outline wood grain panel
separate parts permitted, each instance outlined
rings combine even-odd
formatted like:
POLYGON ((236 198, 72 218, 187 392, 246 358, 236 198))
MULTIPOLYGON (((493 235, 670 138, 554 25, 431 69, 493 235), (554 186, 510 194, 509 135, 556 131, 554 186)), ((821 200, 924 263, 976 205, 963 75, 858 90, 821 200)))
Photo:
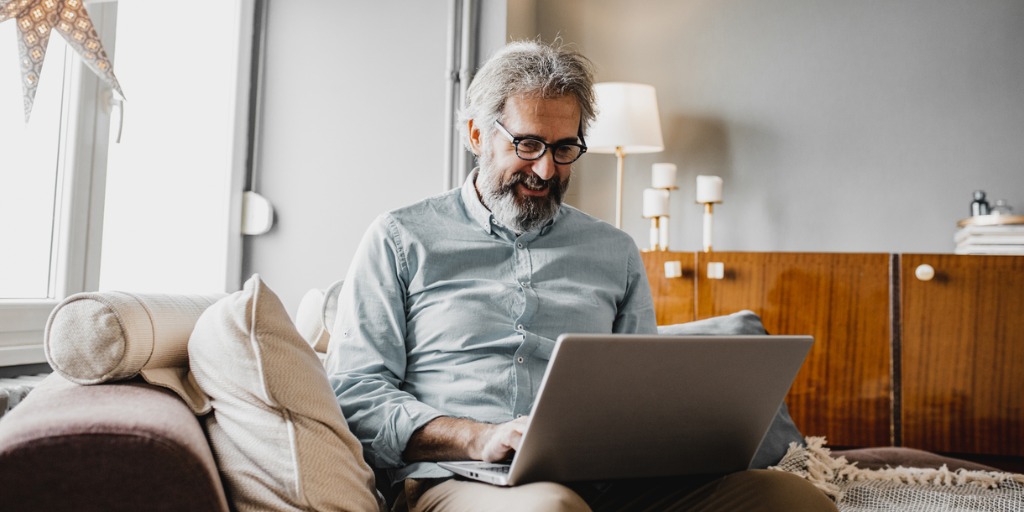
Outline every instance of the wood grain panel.
POLYGON ((903 441, 906 446, 941 452, 1024 456, 1024 256, 970 256, 901 254, 902 340, 902 413, 903 441), (913 273, 920 264, 929 264, 935 269, 935 279, 921 282, 913 273))
POLYGON ((760 315, 769 334, 811 334, 816 341, 786 398, 795 422, 805 435, 824 435, 831 446, 885 446, 891 444, 892 393, 890 337, 889 254, 787 253, 740 253, 718 252, 710 254, 698 253, 697 274, 698 319, 749 309, 760 315), (708 280, 705 269, 709 261, 724 262, 725 279, 708 280))
POLYGON ((693 321, 696 313, 695 304, 695 289, 694 276, 695 252, 650 251, 641 253, 652 292, 658 325, 668 325, 693 321), (670 279, 665 277, 664 263, 670 261, 680 261, 683 273, 682 277, 670 279))

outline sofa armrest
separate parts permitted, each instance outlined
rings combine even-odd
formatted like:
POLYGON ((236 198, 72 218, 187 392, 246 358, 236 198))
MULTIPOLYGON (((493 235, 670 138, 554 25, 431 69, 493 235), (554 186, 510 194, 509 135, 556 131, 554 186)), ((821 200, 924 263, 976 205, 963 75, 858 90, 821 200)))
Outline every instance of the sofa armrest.
POLYGON ((139 381, 128 381, 90 386, 76 385, 53 373, 36 387, 23 402, 0 421, 0 480, 4 488, 4 505, 7 510, 91 511, 168 510, 228 511, 227 501, 211 451, 199 422, 191 410, 175 394, 139 381))

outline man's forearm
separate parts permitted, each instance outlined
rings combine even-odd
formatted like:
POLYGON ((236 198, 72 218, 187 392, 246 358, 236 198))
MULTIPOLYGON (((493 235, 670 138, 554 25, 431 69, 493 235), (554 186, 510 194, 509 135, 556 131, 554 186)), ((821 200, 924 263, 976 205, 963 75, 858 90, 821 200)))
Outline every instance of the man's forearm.
POLYGON ((403 453, 403 459, 407 462, 451 460, 480 460, 485 442, 495 425, 477 422, 469 419, 446 417, 440 417, 432 420, 413 433, 403 453))

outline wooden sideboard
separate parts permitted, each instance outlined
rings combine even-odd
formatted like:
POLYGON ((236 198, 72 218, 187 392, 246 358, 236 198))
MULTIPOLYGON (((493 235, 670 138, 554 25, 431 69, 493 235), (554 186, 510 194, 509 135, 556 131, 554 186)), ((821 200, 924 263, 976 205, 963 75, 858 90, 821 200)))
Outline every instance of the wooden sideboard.
POLYGON ((759 315, 771 334, 811 334, 816 341, 787 398, 793 419, 806 435, 825 435, 832 446, 905 446, 945 453, 1024 458, 1024 256, 964 256, 925 254, 682 252, 646 252, 643 256, 660 326, 750 309, 759 315), (683 269, 682 278, 665 278, 664 262, 679 261, 683 269), (708 279, 707 263, 722 262, 725 275, 720 279, 708 279), (935 276, 926 282, 914 276, 918 265, 932 266, 935 276))
POLYGON ((901 444, 935 451, 1024 456, 1024 256, 972 256, 900 254, 898 276, 900 299, 900 328, 896 340, 899 351, 897 373, 901 382, 899 399, 901 444), (924 263, 935 268, 935 279, 922 281, 915 277, 915 270, 924 263))

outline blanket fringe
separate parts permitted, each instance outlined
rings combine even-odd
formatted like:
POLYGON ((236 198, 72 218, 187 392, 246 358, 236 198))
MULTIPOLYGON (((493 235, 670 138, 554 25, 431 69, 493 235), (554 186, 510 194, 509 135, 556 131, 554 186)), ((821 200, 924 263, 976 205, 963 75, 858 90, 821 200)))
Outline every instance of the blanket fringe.
POLYGON ((970 485, 985 488, 995 488, 1007 481, 1015 481, 1024 485, 1024 475, 1009 473, 959 469, 953 472, 945 465, 937 469, 931 468, 910 468, 899 466, 894 468, 870 469, 859 468, 844 457, 832 457, 830 448, 825 447, 825 437, 805 437, 806 446, 800 446, 795 442, 790 444, 786 454, 778 464, 768 469, 791 472, 802 476, 837 502, 843 499, 844 493, 842 483, 847 482, 878 481, 929 486, 963 486, 970 485))

